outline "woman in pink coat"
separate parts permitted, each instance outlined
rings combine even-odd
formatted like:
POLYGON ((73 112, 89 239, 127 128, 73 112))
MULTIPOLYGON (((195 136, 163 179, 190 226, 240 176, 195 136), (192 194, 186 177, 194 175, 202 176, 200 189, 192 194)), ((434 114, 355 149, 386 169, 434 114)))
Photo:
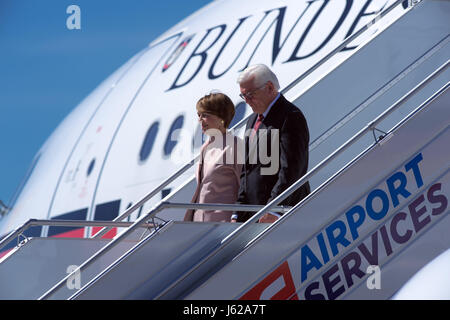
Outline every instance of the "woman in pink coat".
MULTIPOLYGON (((200 124, 204 133, 209 136, 208 140, 202 145, 200 159, 196 172, 197 186, 191 203, 209 203, 234 204, 237 198, 240 181, 240 175, 244 158, 243 141, 239 138, 226 131, 235 113, 234 105, 227 95, 220 93, 213 93, 203 97, 198 101, 196 106, 200 124)), ((185 221, 208 222, 230 222, 232 211, 214 210, 187 210, 184 219, 185 221)))

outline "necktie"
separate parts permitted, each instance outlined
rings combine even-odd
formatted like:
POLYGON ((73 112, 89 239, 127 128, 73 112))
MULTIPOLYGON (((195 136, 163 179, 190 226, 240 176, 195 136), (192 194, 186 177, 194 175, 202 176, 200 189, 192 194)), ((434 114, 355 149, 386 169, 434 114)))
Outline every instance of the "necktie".
POLYGON ((259 114, 257 119, 254 125, 252 132, 250 136, 250 141, 251 139, 252 141, 255 136, 258 129, 261 124, 263 119, 264 119, 264 116, 261 114, 259 114))

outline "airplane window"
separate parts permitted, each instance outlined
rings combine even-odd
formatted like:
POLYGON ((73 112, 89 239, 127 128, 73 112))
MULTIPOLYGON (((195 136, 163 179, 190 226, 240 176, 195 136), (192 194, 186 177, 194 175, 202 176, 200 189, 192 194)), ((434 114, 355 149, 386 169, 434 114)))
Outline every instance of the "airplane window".
POLYGON ((160 198, 163 199, 169 194, 170 194, 171 190, 171 189, 172 188, 169 188, 161 190, 162 197, 160 198))
POLYGON ((115 201, 106 202, 108 203, 97 204, 95 208, 94 220, 97 220, 110 221, 117 217, 119 215, 120 207, 121 200, 113 200, 115 201))
POLYGON ((177 130, 182 128, 184 121, 184 116, 180 114, 174 121, 169 131, 164 147, 164 155, 168 156, 167 155, 171 154, 171 153, 178 142, 178 134, 174 133, 177 130))
POLYGON ((95 163, 95 158, 90 162, 87 172, 87 175, 88 177, 91 173, 94 167, 95 163))
MULTIPOLYGON (((73 211, 50 218, 53 220, 55 219, 60 220, 86 220, 88 210, 89 209, 86 208, 82 209, 73 211)), ((76 238, 77 237, 83 237, 84 232, 84 228, 78 227, 70 227, 54 226, 50 226, 48 232, 48 236, 50 237, 69 232, 78 231, 76 238)), ((74 233, 70 236, 71 235, 65 234, 69 237, 75 237, 74 233)))
POLYGON ((247 103, 243 102, 243 101, 236 105, 235 110, 235 114, 229 126, 229 128, 231 128, 241 120, 242 120, 246 112, 247 103))
POLYGON ((151 126, 147 132, 140 151, 139 157, 140 161, 145 161, 149 156, 153 147, 157 134, 159 127, 159 122, 154 122, 151 126))

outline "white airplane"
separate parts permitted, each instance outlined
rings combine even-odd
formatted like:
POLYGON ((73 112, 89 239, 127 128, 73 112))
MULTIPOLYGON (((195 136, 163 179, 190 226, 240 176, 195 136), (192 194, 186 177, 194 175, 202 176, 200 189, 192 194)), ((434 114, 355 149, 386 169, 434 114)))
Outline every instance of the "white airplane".
MULTIPOLYGON (((409 63, 396 71, 384 70, 389 81, 376 84, 376 74, 368 68, 366 87, 376 87, 374 96, 366 97, 347 109, 313 107, 311 100, 331 95, 344 104, 356 95, 352 87, 342 90, 343 81, 336 80, 335 85, 310 99, 308 95, 321 85, 328 74, 340 72, 380 34, 393 29, 409 16, 412 21, 418 21, 425 10, 438 10, 432 6, 449 8, 445 3, 431 0, 426 2, 385 0, 363 1, 341 0, 288 0, 228 1, 216 0, 188 17, 150 43, 104 81, 67 116, 36 154, 19 193, 8 209, 3 204, 5 214, 0 221, 0 240, 30 219, 99 220, 112 220, 132 206, 198 153, 202 140, 194 104, 198 99, 216 89, 231 97, 236 106, 235 125, 252 111, 239 96, 236 80, 240 71, 252 64, 265 63, 278 75, 283 93, 300 107, 306 116, 311 132, 311 169, 318 164, 365 125, 388 107, 387 102, 379 102, 383 107, 359 120, 356 114, 369 106, 371 99, 386 96, 394 103, 406 92, 394 86, 409 75, 418 80, 417 73, 423 78, 430 73, 424 66, 432 60, 434 69, 448 58, 447 37, 433 42, 409 63), (339 48, 343 42, 360 30, 365 31, 339 48), (384 94, 392 88, 396 94, 384 94)), ((100 228, 38 226, 23 233, 28 237, 92 237, 100 228)), ((192 168, 125 220, 136 221, 162 199, 176 191, 182 182, 191 178, 194 172, 192 168)), ((312 189, 320 187, 344 165, 356 157, 363 149, 338 161, 324 172, 311 179, 312 189)), ((298 297, 319 297, 334 298, 338 294, 318 294, 319 285, 301 289, 304 275, 296 275, 290 266, 298 297)), ((373 57, 383 55, 383 50, 392 50, 383 61, 401 65, 404 53, 396 53, 393 45, 372 50, 373 57)), ((405 111, 397 112, 390 128, 398 123, 421 103, 423 99, 405 111)), ((327 233, 329 253, 347 246, 336 234, 334 246, 327 233)), ((158 216, 165 219, 182 220, 183 212, 174 210, 158 216)), ((446 243, 424 259, 428 263, 450 246, 446 243)), ((13 250, 14 245, 1 249, 0 267, 13 250)), ((401 161, 411 163, 411 170, 404 172, 418 178, 410 155, 404 155, 401 161)), ((432 193, 431 201, 445 205, 436 198, 450 196, 447 187, 442 194, 432 193)), ((443 10, 442 16, 434 16, 437 26, 446 25, 441 21, 448 17, 448 11, 443 10)), ((410 202, 397 184, 390 188, 398 191, 397 198, 410 202)), ((363 190, 368 192, 377 185, 374 180, 363 190)), ((179 199, 188 198, 192 191, 189 187, 179 199)), ((422 267, 423 263, 414 267, 408 279, 422 267)), ((449 299, 448 290, 437 298, 449 299)), ((317 272, 323 276, 325 269, 315 266, 317 272)), ((107 238, 118 236, 117 228, 107 238)), ((360 295, 364 298, 377 298, 381 296, 360 295)), ((321 247, 323 259, 327 262, 327 257, 321 247)), ((426 92, 422 97, 429 98, 432 94, 426 92)), ((232 294, 221 298, 240 297, 232 294)), ((409 80, 409 89, 416 84, 409 80)), ((349 292, 354 290, 347 281, 349 292)), ((363 221, 352 221, 359 226, 363 221)), ((403 284, 396 284, 397 291, 403 284)), ((447 217, 448 209, 442 215, 447 217)))

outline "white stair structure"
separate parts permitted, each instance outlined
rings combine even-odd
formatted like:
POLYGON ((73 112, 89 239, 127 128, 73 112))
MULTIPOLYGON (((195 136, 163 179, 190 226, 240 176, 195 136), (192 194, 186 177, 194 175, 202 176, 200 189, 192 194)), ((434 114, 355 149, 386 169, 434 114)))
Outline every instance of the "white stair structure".
MULTIPOLYGON (((33 238, 14 249, 0 260, 0 298, 7 299, 322 299, 389 299, 429 262, 450 248, 449 219, 450 179, 450 100, 449 81, 450 1, 424 0, 406 10, 381 32, 377 32, 342 63, 333 63, 339 51, 365 32, 371 32, 401 1, 382 12, 376 23, 368 25, 283 91, 286 97, 302 109, 308 121, 311 132, 310 171, 267 206, 187 205, 195 182, 189 179, 132 224, 121 222, 184 172, 193 162, 188 163, 159 187, 134 205, 112 222, 94 222, 103 226, 124 228, 113 240, 100 239, 102 233, 91 239, 33 238), (244 224, 212 223, 189 223, 171 220, 156 225, 155 220, 180 217, 180 209, 202 207, 248 210, 258 212, 244 224), (293 208, 275 207, 308 179, 315 191, 293 208), (268 210, 286 211, 274 224, 254 223, 268 210), (28 274, 31 281, 18 285, 19 279, 10 278, 12 268, 28 274), (66 269, 68 264, 80 267, 69 274, 66 269)), ((3 240, 0 247, 15 238, 31 225, 68 224, 72 222, 32 221, 3 240)))

